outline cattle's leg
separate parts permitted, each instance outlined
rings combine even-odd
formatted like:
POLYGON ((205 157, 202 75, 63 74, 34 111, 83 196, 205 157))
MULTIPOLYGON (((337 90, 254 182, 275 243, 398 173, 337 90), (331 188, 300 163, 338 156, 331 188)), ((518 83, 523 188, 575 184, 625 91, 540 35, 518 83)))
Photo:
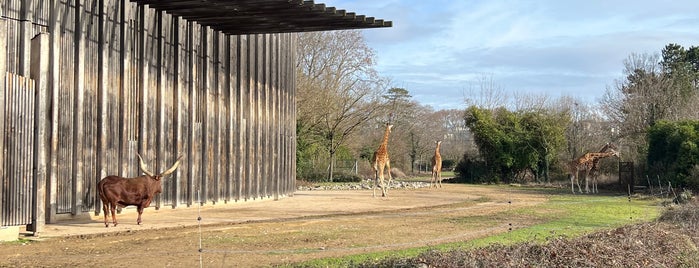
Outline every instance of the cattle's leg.
POLYGON ((108 213, 109 215, 108 208, 108 203, 104 201, 103 202, 103 207, 104 217, 104 221, 105 227, 108 227, 108 213))
POLYGON ((117 222, 115 212, 116 208, 116 204, 114 203, 110 203, 110 210, 112 218, 113 226, 117 226, 117 222))
POLYGON ((143 212, 143 206, 137 206, 138 216, 137 220, 137 224, 140 225, 142 221, 141 218, 141 216, 143 212))

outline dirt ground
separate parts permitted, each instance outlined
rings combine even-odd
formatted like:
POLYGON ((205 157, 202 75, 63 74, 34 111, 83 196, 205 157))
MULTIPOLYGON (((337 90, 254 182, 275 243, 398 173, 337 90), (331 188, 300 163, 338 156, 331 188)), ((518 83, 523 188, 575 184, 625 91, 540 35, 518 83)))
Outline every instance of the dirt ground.
POLYGON ((146 267, 257 267, 296 262, 318 258, 432 245, 448 242, 466 240, 507 231, 514 222, 514 228, 523 227, 534 223, 527 219, 496 219, 499 224, 484 224, 478 218, 492 219, 492 215, 504 211, 538 204, 547 200, 547 196, 519 191, 510 191, 504 187, 489 187, 447 184, 442 189, 391 189, 389 198, 372 198, 370 190, 344 191, 298 191, 291 197, 285 197, 278 200, 266 199, 226 204, 209 204, 175 209, 165 208, 158 210, 150 208, 144 212, 142 225, 136 225, 136 209, 128 209, 117 215, 119 226, 104 228, 102 215, 83 219, 66 220, 56 224, 50 224, 36 241, 20 241, 0 244, 0 267, 111 267, 115 266, 146 267))

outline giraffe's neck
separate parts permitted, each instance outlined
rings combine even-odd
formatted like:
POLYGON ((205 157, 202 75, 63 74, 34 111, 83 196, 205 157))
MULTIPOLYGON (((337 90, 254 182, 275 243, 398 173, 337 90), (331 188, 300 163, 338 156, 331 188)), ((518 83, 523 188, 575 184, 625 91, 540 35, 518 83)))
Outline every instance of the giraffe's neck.
POLYGON ((597 159, 609 157, 615 154, 614 150, 609 152, 595 153, 590 153, 590 158, 595 159, 597 159))
POLYGON ((440 151, 439 153, 440 149, 441 143, 437 143, 435 151, 435 156, 440 156, 440 151))
POLYGON ((382 140, 381 147, 386 147, 388 143, 389 138, 390 130, 388 127, 385 132, 382 140))

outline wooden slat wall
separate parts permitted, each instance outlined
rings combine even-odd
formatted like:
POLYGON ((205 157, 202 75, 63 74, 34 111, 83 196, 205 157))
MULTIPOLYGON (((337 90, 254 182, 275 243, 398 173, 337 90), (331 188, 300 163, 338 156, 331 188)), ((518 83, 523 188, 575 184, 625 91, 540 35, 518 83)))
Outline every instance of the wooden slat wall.
MULTIPOLYGON (((107 175, 135 176, 140 174, 135 153, 140 152, 151 170, 160 172, 173 163, 178 156, 183 155, 183 163, 173 175, 165 179, 162 193, 154 203, 156 207, 190 205, 200 201, 205 204, 292 195, 294 190, 294 145, 295 119, 293 46, 295 41, 294 33, 230 36, 168 14, 123 0, 13 0, 0 3, 3 16, 25 18, 34 23, 30 30, 18 30, 24 26, 17 22, 8 22, 7 33, 8 55, 6 67, 9 71, 20 73, 27 67, 20 59, 30 55, 21 45, 27 32, 49 31, 50 49, 50 99, 47 124, 49 128, 47 153, 49 165, 47 179, 47 222, 54 222, 58 214, 77 214, 93 211, 100 214, 101 206, 95 187, 99 179, 107 175), (27 3, 31 12, 18 8, 27 3)), ((4 191, 0 197, 11 198, 12 193, 4 191)))

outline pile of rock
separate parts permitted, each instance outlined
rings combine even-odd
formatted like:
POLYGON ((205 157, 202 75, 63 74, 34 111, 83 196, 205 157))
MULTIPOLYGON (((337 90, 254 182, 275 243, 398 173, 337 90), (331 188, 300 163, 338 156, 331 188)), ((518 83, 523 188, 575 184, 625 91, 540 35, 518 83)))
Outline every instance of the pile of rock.
MULTIPOLYGON (((373 180, 365 180, 358 183, 348 183, 325 185, 312 185, 298 186, 296 190, 363 190, 372 189, 373 185, 373 180)), ((394 179, 391 183, 389 188, 394 189, 400 188, 409 189, 413 189, 429 187, 429 183, 421 182, 415 182, 395 181, 394 179)))

